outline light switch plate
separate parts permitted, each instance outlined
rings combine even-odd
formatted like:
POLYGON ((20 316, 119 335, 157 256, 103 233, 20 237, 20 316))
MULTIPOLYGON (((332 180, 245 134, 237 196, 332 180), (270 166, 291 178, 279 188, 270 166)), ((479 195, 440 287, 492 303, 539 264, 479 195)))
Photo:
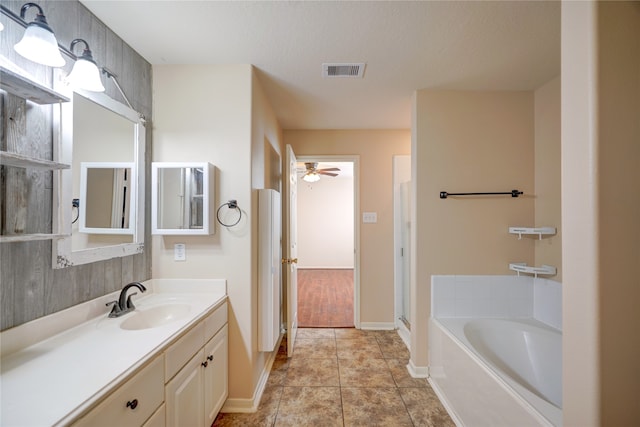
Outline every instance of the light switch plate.
POLYGON ((175 244, 174 247, 174 260, 177 261, 186 261, 186 245, 184 244, 175 244))
POLYGON ((363 212, 363 223, 377 223, 377 213, 375 212, 363 212))

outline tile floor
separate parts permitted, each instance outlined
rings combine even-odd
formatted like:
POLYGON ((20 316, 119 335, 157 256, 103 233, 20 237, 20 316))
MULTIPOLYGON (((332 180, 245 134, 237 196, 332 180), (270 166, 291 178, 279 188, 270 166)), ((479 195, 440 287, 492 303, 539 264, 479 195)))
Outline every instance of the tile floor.
POLYGON ((407 371, 409 352, 395 331, 365 331, 353 329, 299 329, 292 359, 287 357, 284 340, 276 357, 257 412, 248 414, 220 413, 213 426, 395 426, 455 427, 450 418, 426 380, 412 378, 407 371))

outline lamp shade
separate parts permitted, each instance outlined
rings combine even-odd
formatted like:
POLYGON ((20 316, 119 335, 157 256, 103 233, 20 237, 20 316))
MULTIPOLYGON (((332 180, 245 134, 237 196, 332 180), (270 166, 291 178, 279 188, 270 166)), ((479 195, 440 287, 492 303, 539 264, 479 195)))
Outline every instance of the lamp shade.
POLYGON ((3 31, 4 29, 4 24, 3 26, 2 22, 0 22, 0 31, 3 31))
POLYGON ((81 39, 76 39, 71 42, 71 52, 77 43, 82 43, 86 46, 81 56, 78 57, 71 72, 67 78, 68 83, 75 88, 97 92, 104 92, 105 89, 101 81, 100 72, 93 58, 91 51, 87 42, 81 39))
POLYGON ((96 64, 80 58, 76 62, 71 72, 68 77, 69 84, 76 88, 97 92, 104 92, 105 89, 101 81, 99 69, 97 68, 96 64))
POLYGON ((319 174, 315 172, 311 172, 304 175, 302 179, 306 182, 310 182, 310 183, 319 181, 320 180, 320 176, 319 174))
POLYGON ((21 40, 14 47, 15 51, 22 56, 34 62, 53 67, 60 67, 65 65, 65 61, 60 52, 56 38, 52 30, 48 25, 45 17, 40 7, 33 3, 27 3, 21 7, 20 17, 24 19, 26 11, 31 7, 36 7, 38 10, 35 20, 28 24, 21 40))

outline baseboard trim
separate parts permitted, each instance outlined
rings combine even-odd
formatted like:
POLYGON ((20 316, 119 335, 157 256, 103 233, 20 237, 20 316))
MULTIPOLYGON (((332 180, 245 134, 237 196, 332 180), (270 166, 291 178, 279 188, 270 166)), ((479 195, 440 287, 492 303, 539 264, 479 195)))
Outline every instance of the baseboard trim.
POLYGON ((401 321, 399 325, 398 326, 397 332, 400 337, 409 351, 411 350, 410 341, 410 332, 402 322, 401 321))
POLYGON ((395 326, 394 323, 390 322, 361 322, 360 325, 360 329, 367 330, 395 330, 395 326))
POLYGON ((257 411, 259 405, 270 374, 271 369, 281 344, 284 334, 281 333, 276 345, 275 349, 270 355, 265 365, 252 398, 248 399, 238 398, 227 398, 220 412, 231 413, 252 413, 257 411))
POLYGON ((409 364, 407 365, 407 369, 410 374, 413 378, 428 378, 429 376, 429 367, 427 366, 416 366, 413 362, 413 360, 409 360, 409 364))

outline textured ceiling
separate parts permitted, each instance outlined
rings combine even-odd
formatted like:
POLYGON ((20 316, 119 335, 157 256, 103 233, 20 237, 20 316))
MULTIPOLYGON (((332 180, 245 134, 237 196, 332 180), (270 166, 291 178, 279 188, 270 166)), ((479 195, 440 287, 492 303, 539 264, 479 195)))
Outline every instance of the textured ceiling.
POLYGON ((418 89, 502 90, 533 90, 560 74, 560 3, 556 1, 459 2, 455 1, 189 1, 80 0, 98 17, 152 64, 212 64, 251 63, 257 68, 260 80, 283 129, 348 129, 411 128, 411 94, 418 89), (321 65, 325 62, 365 62, 366 67, 364 79, 323 79, 321 65))

